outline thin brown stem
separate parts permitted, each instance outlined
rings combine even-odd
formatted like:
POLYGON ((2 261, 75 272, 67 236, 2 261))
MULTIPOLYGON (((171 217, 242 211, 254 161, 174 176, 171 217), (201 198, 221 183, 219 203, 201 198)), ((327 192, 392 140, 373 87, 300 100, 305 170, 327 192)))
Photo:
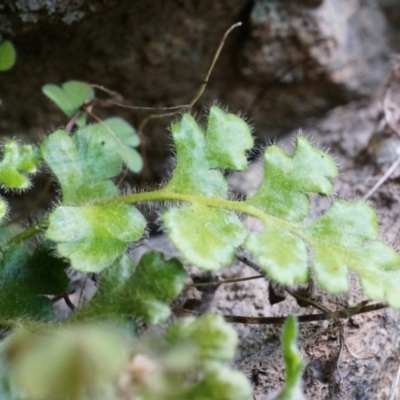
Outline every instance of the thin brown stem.
MULTIPOLYGON (((299 323, 305 323, 312 322, 335 319, 346 319, 353 316, 376 311, 387 308, 388 306, 386 302, 370 304, 366 304, 366 301, 364 301, 353 307, 345 308, 333 312, 316 314, 310 314, 300 315, 297 317, 299 323)), ((233 316, 231 315, 221 315, 227 322, 236 323, 262 325, 270 325, 283 324, 288 316, 266 317, 233 316)), ((192 314, 194 313, 190 310, 178 307, 173 309, 178 314, 182 315, 187 314, 192 314)))
POLYGON ((236 283, 241 282, 258 279, 264 278, 264 275, 257 275, 255 276, 247 277, 243 278, 239 278, 223 280, 207 282, 195 283, 188 285, 188 287, 197 287, 212 286, 224 284, 236 283))

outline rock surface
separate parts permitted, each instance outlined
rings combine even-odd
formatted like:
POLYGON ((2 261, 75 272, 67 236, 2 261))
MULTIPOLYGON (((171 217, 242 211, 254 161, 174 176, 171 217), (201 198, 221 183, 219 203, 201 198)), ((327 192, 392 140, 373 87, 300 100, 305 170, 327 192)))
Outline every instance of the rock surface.
MULTIPOLYGON (((250 119, 261 142, 300 127, 310 117, 319 116, 333 107, 371 93, 382 85, 389 69, 388 62, 391 52, 399 50, 397 17, 400 9, 398 2, 386 0, 321 0, 283 1, 269 0, 173 1, 90 1, 60 0, 56 1, 26 0, 13 1, 5 0, 0 7, 0 31, 12 40, 18 52, 18 58, 14 69, 0 75, 2 106, 0 110, 0 131, 5 135, 27 135, 32 138, 41 137, 53 127, 65 124, 66 120, 40 92, 45 83, 61 83, 73 79, 99 84, 119 92, 132 104, 153 107, 163 107, 189 103, 204 78, 215 50, 225 30, 236 21, 243 20, 243 27, 234 31, 228 39, 204 94, 194 110, 198 111, 216 101, 234 111, 243 113, 250 119)), ((146 127, 147 149, 152 168, 146 179, 151 181, 163 179, 170 141, 164 130, 171 122, 166 119, 146 127)), ((98 110, 100 116, 121 115, 137 126, 147 113, 113 108, 98 110)))

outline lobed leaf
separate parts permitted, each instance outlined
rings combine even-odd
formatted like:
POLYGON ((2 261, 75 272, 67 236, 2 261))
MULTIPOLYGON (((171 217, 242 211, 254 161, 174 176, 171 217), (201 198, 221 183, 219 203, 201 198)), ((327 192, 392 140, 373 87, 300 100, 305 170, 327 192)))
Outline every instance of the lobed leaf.
POLYGON ((244 246, 255 258, 261 268, 274 280, 284 285, 292 285, 295 283, 307 283, 309 276, 308 253, 306 244, 302 239, 278 224, 274 224, 269 221, 265 221, 265 232, 261 234, 249 234, 244 246))
POLYGON ((63 256, 69 258, 74 269, 87 272, 99 272, 105 268, 110 266, 126 251, 128 243, 139 240, 143 234, 147 222, 142 215, 136 208, 122 203, 114 205, 91 205, 80 207, 59 206, 49 216, 49 226, 45 234, 46 238, 57 242, 57 251, 63 256))
POLYGON ((125 256, 101 274, 101 286, 89 304, 77 315, 77 319, 98 318, 104 317, 120 318, 128 315, 142 318, 147 322, 153 324, 160 323, 170 316, 170 310, 167 301, 177 296, 183 288, 186 278, 186 273, 180 261, 176 259, 165 260, 163 254, 155 251, 144 254, 136 268, 132 268, 132 261, 125 256))
POLYGON ((334 201, 327 212, 315 221, 305 224, 299 224, 310 212, 310 200, 307 192, 330 193, 332 189, 329 179, 336 175, 335 168, 329 156, 310 146, 304 138, 298 137, 295 155, 289 156, 275 146, 266 150, 265 159, 265 174, 263 183, 254 197, 244 203, 254 215, 254 209, 264 225, 264 233, 249 233, 244 246, 254 257, 262 269, 272 278, 282 284, 287 285, 307 282, 309 274, 308 269, 312 267, 317 281, 322 288, 331 293, 338 293, 348 290, 348 267, 359 275, 365 294, 372 300, 387 300, 391 306, 400 307, 400 297, 395 288, 400 282, 400 257, 393 249, 378 240, 377 219, 375 212, 363 201, 334 201))
POLYGON ((4 252, 3 257, 0 262, 0 319, 5 320, 8 318, 22 318, 46 320, 51 320, 53 317, 53 309, 51 300, 43 295, 59 295, 68 287, 69 280, 64 270, 68 267, 66 262, 52 255, 53 251, 48 243, 43 243, 36 248, 35 252, 31 255, 22 247, 18 246, 10 248, 4 252))
POLYGON ((396 288, 400 282, 400 257, 392 248, 382 242, 378 241, 377 219, 373 210, 363 201, 348 202, 344 201, 336 201, 324 215, 315 221, 303 227, 302 232, 314 250, 313 266, 318 283, 326 290, 334 293, 348 290, 347 267, 352 269, 359 275, 364 292, 370 299, 377 300, 387 299, 390 304, 395 307, 400 307, 400 297, 396 288))
POLYGON ((120 156, 114 152, 107 153, 106 149, 110 142, 110 137, 106 135, 102 129, 92 130, 91 135, 87 135, 85 130, 79 130, 72 138, 64 130, 58 130, 52 134, 42 143, 41 148, 42 156, 57 178, 61 186, 63 203, 71 205, 81 205, 94 200, 100 200, 119 195, 119 190, 109 179, 119 174, 122 168, 120 156))
POLYGON ((264 178, 261 186, 255 195, 245 203, 253 206, 266 213, 288 221, 301 222, 310 212, 311 202, 308 193, 332 194, 333 188, 330 179, 337 177, 338 171, 332 158, 322 151, 311 146, 304 137, 298 136, 294 155, 290 156, 277 146, 268 147, 264 155, 264 178))
MULTIPOLYGON (((68 81, 60 87, 53 84, 48 84, 42 87, 43 93, 61 109, 67 117, 71 117, 77 113, 85 103, 85 102, 94 98, 95 94, 92 86, 80 81, 68 81)), ((79 126, 85 126, 86 116, 85 114, 84 117, 77 121, 79 126)))
POLYGON ((29 188, 31 184, 30 180, 27 176, 27 174, 33 174, 37 172, 37 167, 41 160, 37 151, 32 145, 21 145, 15 140, 7 140, 4 145, 3 150, 3 157, 0 163, 0 182, 5 189, 25 189, 29 188))
POLYGON ((247 166, 245 152, 253 146, 253 142, 249 129, 243 120, 231 114, 225 114, 216 107, 211 107, 208 126, 206 133, 200 128, 192 116, 184 114, 181 120, 172 126, 172 132, 177 154, 177 164, 172 177, 165 189, 169 191, 208 197, 214 197, 225 198, 227 194, 227 183, 222 173, 213 168, 227 168, 239 170, 244 170, 247 166))
POLYGON ((118 157, 124 162, 131 171, 138 172, 143 168, 143 162, 141 156, 133 147, 139 146, 140 140, 134 128, 128 123, 121 118, 115 117, 104 120, 103 123, 92 124, 85 127, 80 130, 79 134, 91 137, 98 137, 103 145, 103 152, 107 153, 108 156, 118 159, 118 157))
POLYGON ((209 270, 216 270, 225 265, 230 265, 234 260, 236 252, 236 248, 242 244, 246 236, 246 231, 239 219, 234 213, 226 210, 207 207, 199 204, 195 204, 185 208, 171 208, 162 214, 162 220, 165 226, 168 230, 170 239, 185 257, 188 261, 201 268, 209 270))
POLYGON ((312 268, 319 284, 327 291, 335 293, 348 290, 348 268, 358 272, 365 295, 374 300, 387 300, 391 306, 400 307, 400 293, 396 294, 396 286, 400 281, 400 258, 393 249, 378 240, 377 218, 373 210, 363 202, 335 201, 327 212, 315 221, 304 223, 311 210, 310 193, 328 195, 333 193, 331 180, 337 176, 338 172, 334 162, 330 156, 309 144, 305 138, 297 137, 294 155, 289 155, 277 146, 269 146, 264 153, 264 180, 253 198, 243 201, 227 201, 227 183, 221 172, 214 168, 228 168, 241 169, 245 167, 245 152, 251 141, 250 133, 234 118, 213 106, 205 134, 191 116, 186 114, 172 128, 177 154, 177 166, 170 181, 161 192, 167 197, 176 198, 191 205, 180 208, 171 208, 162 214, 162 219, 171 240, 189 262, 200 268, 214 270, 233 262, 235 253, 242 244, 247 249, 264 271, 273 279, 282 284, 307 283, 312 268), (259 219, 264 224, 264 231, 260 233, 246 232, 236 215, 237 211, 259 219))
POLYGON ((245 152, 253 147, 254 143, 249 127, 243 119, 233 114, 225 113, 217 107, 213 106, 210 110, 205 138, 205 148, 206 158, 210 168, 231 169, 229 170, 243 171, 247 168, 248 164, 245 152))

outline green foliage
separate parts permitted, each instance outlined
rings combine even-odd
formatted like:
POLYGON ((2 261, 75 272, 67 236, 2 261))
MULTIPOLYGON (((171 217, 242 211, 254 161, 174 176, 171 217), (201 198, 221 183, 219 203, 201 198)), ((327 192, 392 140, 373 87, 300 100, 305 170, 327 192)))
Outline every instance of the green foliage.
POLYGON ((31 183, 26 174, 34 174, 37 172, 38 164, 41 162, 37 149, 30 145, 20 145, 16 140, 7 140, 3 147, 2 159, 0 163, 0 183, 4 189, 26 189, 30 187, 31 183))
POLYGON ((247 167, 247 161, 244 152, 254 146, 249 127, 243 120, 233 114, 226 114, 216 107, 211 107, 208 126, 205 133, 190 114, 183 114, 181 121, 172 125, 172 132, 177 154, 177 165, 173 175, 165 189, 172 192, 197 195, 208 197, 226 197, 228 186, 222 172, 215 169, 217 168, 244 171, 247 167))
MULTIPOLYGON (((34 147, 30 145, 21 145, 15 140, 8 140, 3 144, 2 158, 0 162, 0 184, 3 189, 8 190, 24 190, 30 188, 31 182, 29 175, 35 174, 41 161, 38 150, 34 147)), ((0 197, 0 220, 1 222, 6 215, 8 210, 7 202, 0 197)))
POLYGON ((305 364, 301 359, 301 355, 297 347, 297 342, 296 344, 298 333, 297 318, 291 314, 286 320, 283 330, 282 341, 283 354, 286 368, 286 378, 284 387, 276 397, 274 397, 274 400, 298 400, 303 398, 301 386, 301 379, 305 364))
POLYGON ((56 242, 58 252, 63 256, 69 258, 73 267, 77 270, 89 272, 99 272, 105 268, 111 266, 118 257, 125 253, 129 242, 133 242, 140 239, 146 226, 146 221, 136 208, 124 204, 117 205, 89 205, 81 207, 71 207, 61 206, 51 213, 49 221, 49 227, 45 234, 47 238, 56 242))
MULTIPOLYGON (((93 88, 89 85, 83 82, 75 81, 68 81, 60 87, 56 85, 50 84, 45 85, 42 89, 43 93, 61 109, 67 117, 72 117, 81 109, 85 102, 93 99, 95 95, 93 88)), ((86 123, 86 112, 77 121, 78 126, 84 126, 86 123)))
POLYGON ((115 184, 109 179, 119 174, 122 170, 121 157, 115 153, 108 154, 104 148, 104 138, 102 134, 99 136, 92 136, 86 135, 80 128, 72 137, 62 130, 57 130, 52 134, 42 143, 41 148, 42 155, 44 160, 54 173, 58 179, 62 190, 62 198, 63 204, 70 205, 80 205, 98 200, 119 195, 119 191, 115 184))
MULTIPOLYGON (((126 354, 132 350, 136 367, 150 367, 143 378, 134 380, 130 371, 124 385, 114 383, 126 360, 120 353, 122 334, 109 333, 108 325, 84 326, 80 323, 108 320, 126 324, 140 322, 155 324, 165 321, 171 314, 170 302, 181 293, 187 273, 178 259, 166 259, 160 252, 147 252, 136 265, 126 254, 128 247, 143 238, 147 222, 136 205, 145 202, 166 202, 160 219, 172 242, 186 260, 196 267, 214 271, 233 263, 237 250, 246 250, 272 279, 285 285, 308 282, 311 270, 320 286, 333 294, 348 290, 348 267, 358 273, 365 294, 372 300, 386 300, 392 306, 400 308, 400 257, 392 248, 379 240, 376 214, 365 202, 336 200, 324 214, 313 220, 308 220, 311 209, 310 194, 332 195, 331 179, 337 177, 337 169, 331 157, 313 146, 303 137, 297 137, 294 153, 289 155, 277 146, 269 146, 264 153, 264 179, 255 195, 248 200, 230 200, 228 183, 222 170, 244 171, 247 167, 246 152, 254 145, 250 130, 243 120, 216 107, 211 108, 206 129, 201 128, 190 114, 185 114, 172 127, 172 135, 176 148, 177 164, 169 183, 157 190, 123 195, 115 179, 122 173, 124 164, 133 171, 140 171, 142 162, 134 147, 139 144, 138 136, 132 127, 122 119, 110 118, 92 125, 85 125, 85 106, 87 100, 95 100, 92 86, 72 80, 61 87, 46 85, 43 90, 63 111, 79 127, 70 133, 60 128, 47 137, 40 146, 40 151, 13 141, 6 142, 0 166, 0 182, 6 190, 28 188, 30 184, 27 174, 34 174, 40 161, 55 175, 60 189, 60 201, 40 220, 25 229, 17 227, 15 236, 10 237, 11 229, 2 228, 0 272, 0 324, 7 326, 28 323, 31 331, 41 328, 40 333, 15 332, 6 343, 0 370, 6 365, 5 375, 0 376, 0 393, 14 388, 26 398, 57 398, 61 392, 67 398, 117 398, 121 391, 145 400, 208 399, 244 400, 251 398, 251 388, 243 375, 222 365, 232 360, 237 344, 236 332, 219 317, 212 315, 183 319, 168 328, 163 336, 150 343, 140 340, 129 343, 126 354), (74 313, 73 317, 56 330, 44 329, 41 323, 54 321, 53 308, 49 295, 64 295, 68 282, 65 271, 67 265, 78 271, 98 273, 99 289, 89 304, 74 313), (30 253, 20 243, 36 234, 44 235, 51 243, 45 242, 30 253), (263 231, 249 232, 240 219, 243 214, 261 220, 263 231), (78 365, 81 356, 89 361, 78 365)), ((294 399, 300 392, 300 379, 303 368, 296 345, 297 326, 292 316, 284 326, 283 347, 287 373, 286 385, 277 399, 294 399)), ((0 217, 6 214, 7 204, 0 200, 0 217)))
POLYGON ((113 117, 105 120, 101 123, 88 125, 84 133, 90 137, 103 136, 102 142, 104 142, 104 149, 110 156, 114 151, 120 157, 129 170, 133 172, 140 172, 143 166, 143 162, 139 153, 131 147, 137 147, 141 141, 135 130, 132 126, 122 119, 117 117, 113 117))
MULTIPOLYGON (((125 204, 107 205, 83 205, 98 200, 105 199, 119 195, 119 190, 113 182, 109 179, 119 174, 122 169, 122 155, 116 151, 110 151, 109 145, 113 146, 113 137, 108 135, 101 125, 80 128, 71 138, 65 131, 59 130, 50 135, 42 144, 41 149, 43 158, 58 178, 62 189, 63 204, 68 205, 58 207, 50 216, 49 228, 46 233, 46 237, 58 243, 57 249, 62 256, 69 257, 76 270, 97 272, 110 265, 125 252, 128 242, 132 242, 140 239, 146 226, 144 218, 135 208, 125 204)), ((118 124, 128 132, 122 120, 114 120, 114 125, 118 124)), ((126 137, 126 143, 132 143, 126 137)))
MULTIPOLYGON (((325 290, 334 293, 348 290, 347 268, 351 268, 359 274, 366 295, 373 300, 387 299, 392 306, 400 307, 400 296, 395 289, 400 283, 400 258, 393 249, 379 240, 375 213, 366 203, 358 201, 335 201, 327 213, 311 223, 302 223, 311 211, 309 193, 332 194, 332 186, 329 179, 337 177, 337 170, 330 156, 313 147, 302 137, 297 138, 294 154, 290 156, 276 146, 267 147, 264 157, 264 179, 258 191, 251 199, 244 201, 227 201, 227 182, 215 166, 225 167, 227 147, 221 143, 219 149, 214 142, 212 163, 204 149, 208 139, 206 135, 190 116, 186 115, 172 129, 177 151, 177 167, 171 180, 161 192, 162 197, 193 203, 189 208, 171 208, 163 213, 162 219, 174 244, 188 261, 201 268, 216 269, 232 262, 236 250, 241 244, 252 254, 260 266, 272 278, 283 285, 308 282, 310 264, 314 271, 318 282, 325 290), (237 211, 262 220, 264 233, 246 233, 236 217, 237 211), (217 158, 220 150, 222 158, 217 158)), ((242 140, 235 149, 235 155, 244 154, 251 139, 249 131, 243 130, 242 121, 236 126, 243 136, 247 135, 248 141, 242 140)), ((228 116, 212 107, 211 112, 214 126, 220 120, 224 129, 228 116)), ((230 120, 229 128, 235 132, 235 124, 230 120)), ((230 142, 227 136, 225 142, 230 142)))
MULTIPOLYGON (((69 117, 74 117, 79 111, 81 113, 75 122, 80 129, 75 133, 75 144, 69 143, 64 139, 65 148, 70 157, 74 157, 68 148, 76 145, 78 153, 71 162, 75 163, 75 167, 79 170, 79 162, 77 158, 84 157, 88 153, 92 156, 92 160, 105 157, 106 156, 110 158, 110 162, 106 163, 106 166, 113 165, 114 169, 118 169, 118 165, 122 162, 126 165, 129 170, 137 173, 142 169, 143 165, 141 157, 137 151, 131 147, 139 146, 140 141, 139 137, 133 127, 121 118, 116 117, 110 118, 95 124, 86 125, 87 113, 83 111, 87 103, 95 99, 95 93, 91 85, 77 81, 69 81, 60 86, 49 84, 42 87, 43 93, 49 98, 69 117), (93 145, 97 150, 92 149, 93 145)), ((63 163, 64 169, 69 167, 69 163, 63 163)), ((55 140, 61 140, 57 135, 55 140)), ((91 165, 93 169, 97 165, 91 165)), ((64 156, 68 155, 63 153, 64 156)))
POLYGON ((221 266, 233 264, 236 252, 236 248, 242 244, 246 236, 246 232, 239 219, 234 213, 221 209, 214 209, 198 204, 193 204, 192 206, 183 208, 173 208, 163 213, 162 218, 164 225, 169 230, 169 236, 172 241, 181 252, 185 254, 187 260, 198 267, 210 270, 218 270, 221 266))
POLYGON ((149 323, 154 324, 164 321, 170 314, 170 309, 166 301, 175 297, 181 292, 186 279, 186 272, 178 259, 165 260, 163 254, 158 252, 149 252, 144 254, 137 266, 133 269, 133 262, 127 257, 123 257, 102 273, 100 278, 101 286, 90 304, 75 316, 79 320, 106 318, 118 319, 129 316, 140 317, 149 323))
POLYGON ((320 150, 313 147, 302 137, 297 137, 295 153, 291 157, 276 145, 268 147, 264 155, 264 179, 257 193, 245 203, 255 207, 265 213, 287 221, 300 222, 309 215, 311 202, 308 193, 332 194, 333 190, 332 185, 329 179, 337 177, 338 173, 337 169, 332 158, 320 150))
POLYGON ((15 49, 11 42, 7 40, 3 40, 2 36, 0 34, 0 71, 6 71, 10 69, 14 64, 15 63, 16 55, 15 49))
POLYGON ((0 355, 0 366, 6 368, 2 372, 4 383, 0 390, 7 391, 7 398, 20 398, 16 395, 20 393, 22 398, 49 399, 82 399, 86 398, 107 399, 118 399, 118 391, 128 392, 139 396, 145 400, 188 400, 197 399, 250 400, 252 391, 250 384, 241 372, 231 370, 223 364, 232 360, 238 343, 237 332, 218 315, 207 315, 197 318, 185 318, 171 326, 163 336, 140 342, 128 336, 126 332, 106 324, 77 324, 51 328, 42 327, 33 332, 22 328, 15 331, 4 343, 0 355), (133 349, 133 359, 129 367, 127 358, 133 349))
POLYGON ((51 321, 53 318, 53 308, 50 299, 43 295, 58 295, 63 293, 68 286, 69 280, 64 272, 68 265, 64 260, 55 258, 48 243, 43 243, 37 247, 32 255, 22 246, 18 246, 12 247, 3 253, 2 259, 0 261, 0 324, 4 321, 14 319, 29 319, 46 320, 51 321))

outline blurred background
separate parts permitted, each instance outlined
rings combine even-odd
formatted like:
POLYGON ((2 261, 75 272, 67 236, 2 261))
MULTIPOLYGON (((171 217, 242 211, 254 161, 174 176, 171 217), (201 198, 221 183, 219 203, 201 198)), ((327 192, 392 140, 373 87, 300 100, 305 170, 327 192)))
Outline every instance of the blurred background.
MULTIPOLYGON (((0 33, 15 45, 18 60, 13 68, 0 74, 0 93, 3 104, 0 108, 0 134, 7 136, 26 136, 33 139, 42 138, 54 128, 66 124, 66 117, 42 94, 41 87, 48 83, 60 84, 69 80, 80 80, 105 86, 118 92, 133 105, 152 107, 174 106, 188 103, 201 84, 224 32, 233 22, 242 21, 244 25, 229 36, 203 95, 194 108, 197 116, 204 114, 204 108, 215 103, 246 116, 260 142, 303 128, 335 107, 360 99, 371 97, 383 88, 388 76, 391 55, 400 51, 400 2, 393 0, 186 0, 153 1, 135 0, 0 0, 0 33)), ((144 178, 153 183, 163 178, 171 152, 171 141, 166 130, 172 120, 164 119, 149 124, 145 131, 151 172, 144 178)), ((96 110, 101 117, 120 115, 136 127, 149 112, 118 109, 114 107, 96 110)))

